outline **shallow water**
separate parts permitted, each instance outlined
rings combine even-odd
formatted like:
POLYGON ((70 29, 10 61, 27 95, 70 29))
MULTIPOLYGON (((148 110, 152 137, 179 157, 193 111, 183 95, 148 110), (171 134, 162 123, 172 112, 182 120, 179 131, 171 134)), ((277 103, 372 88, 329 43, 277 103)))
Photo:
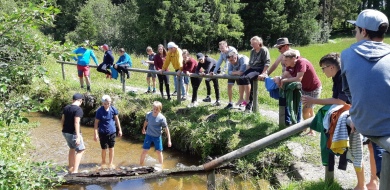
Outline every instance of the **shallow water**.
MULTIPOLYGON (((38 122, 38 127, 31 130, 31 140, 36 149, 31 151, 30 155, 32 160, 41 162, 44 161, 50 161, 56 165, 65 166, 67 165, 68 148, 65 140, 61 132, 61 123, 60 118, 49 117, 39 113, 30 113, 28 116, 31 122, 38 122)), ((125 189, 164 189, 168 190, 173 189, 207 189, 207 178, 205 174, 187 175, 169 177, 164 177, 157 179, 142 179, 121 181, 110 184, 76 185, 65 185, 57 188, 65 190, 74 190, 89 189, 87 190, 112 189, 118 190, 125 189)), ((115 146, 114 164, 118 167, 122 166, 139 165, 139 159, 142 149, 142 143, 132 141, 129 139, 122 137, 117 139, 115 146)), ((86 149, 80 164, 79 172, 94 170, 101 164, 101 150, 99 142, 93 141, 93 127, 80 126, 86 149)), ((172 148, 167 148, 163 151, 164 159, 164 169, 170 169, 180 165, 190 166, 193 165, 200 165, 199 158, 194 156, 177 151, 172 148)), ((152 147, 145 161, 145 165, 153 166, 158 163, 156 155, 152 147)))

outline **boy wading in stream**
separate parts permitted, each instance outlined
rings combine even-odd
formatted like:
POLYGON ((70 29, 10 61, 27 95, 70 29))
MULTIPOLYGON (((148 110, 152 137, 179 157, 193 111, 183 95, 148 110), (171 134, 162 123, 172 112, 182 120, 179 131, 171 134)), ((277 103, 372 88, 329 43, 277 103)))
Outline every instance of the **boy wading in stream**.
POLYGON ((69 173, 78 173, 79 164, 85 149, 83 139, 81 135, 80 126, 80 120, 83 115, 83 110, 79 107, 82 103, 83 99, 83 95, 77 93, 73 95, 73 103, 64 107, 61 121, 62 127, 62 131, 63 135, 67 142, 69 148, 68 163, 68 169, 69 173))
POLYGON ((149 150, 151 146, 152 141, 154 145, 158 155, 158 160, 162 168, 163 160, 163 156, 162 152, 163 148, 162 141, 162 128, 164 128, 168 139, 168 147, 171 147, 172 143, 171 142, 170 134, 165 116, 161 114, 162 106, 161 102, 157 101, 153 102, 153 109, 152 111, 147 113, 146 116, 142 131, 142 134, 146 134, 143 146, 143 151, 140 158, 140 165, 143 165, 146 155, 149 150))
POLYGON ((122 133, 120 122, 118 116, 119 113, 117 109, 111 105, 111 97, 105 94, 102 98, 102 106, 97 110, 95 118, 94 127, 94 140, 99 141, 102 149, 101 155, 102 159, 102 168, 106 168, 106 153, 107 147, 109 150, 109 168, 114 169, 115 167, 113 164, 114 152, 115 138, 117 134, 117 130, 118 130, 118 136, 121 137, 122 133), (116 125, 118 128, 116 130, 116 125))

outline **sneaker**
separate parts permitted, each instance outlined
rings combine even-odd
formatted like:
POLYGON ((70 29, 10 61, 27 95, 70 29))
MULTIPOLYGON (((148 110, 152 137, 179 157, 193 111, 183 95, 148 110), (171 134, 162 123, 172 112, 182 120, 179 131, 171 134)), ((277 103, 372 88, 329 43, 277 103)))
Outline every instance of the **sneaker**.
POLYGON ((153 90, 152 93, 156 93, 156 90, 153 90))
POLYGON ((177 95, 177 92, 175 91, 170 95, 175 96, 177 95))
POLYGON ((90 92, 91 91, 90 86, 87 86, 87 91, 90 92))
POLYGON ((245 108, 245 112, 250 112, 248 113, 252 112, 252 108, 251 104, 247 104, 245 108))
POLYGON ((246 107, 247 106, 247 102, 245 101, 244 101, 238 105, 241 107, 246 107))
POLYGON ((182 100, 187 100, 187 97, 186 96, 182 96, 181 99, 182 100))
POLYGON ((151 91, 149 90, 144 93, 151 93, 151 91))
POLYGON ((220 106, 221 104, 219 100, 218 100, 212 105, 215 106, 220 106))
POLYGON ((193 102, 186 107, 192 108, 190 107, 197 107, 198 105, 199 104, 195 101, 196 102, 193 102))
POLYGON ((233 104, 229 103, 224 109, 232 109, 233 108, 233 104))
POLYGON ((131 76, 127 75, 127 79, 131 78, 129 77, 131 76))
POLYGON ((208 95, 204 100, 203 98, 203 102, 211 102, 211 99, 208 95))

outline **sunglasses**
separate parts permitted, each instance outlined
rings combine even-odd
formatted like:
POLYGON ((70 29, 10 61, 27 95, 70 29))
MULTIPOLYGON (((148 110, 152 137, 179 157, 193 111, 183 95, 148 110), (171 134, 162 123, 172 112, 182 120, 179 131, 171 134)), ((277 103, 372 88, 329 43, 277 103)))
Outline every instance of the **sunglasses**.
POLYGON ((279 46, 278 49, 280 50, 286 45, 281 45, 283 46, 279 46))

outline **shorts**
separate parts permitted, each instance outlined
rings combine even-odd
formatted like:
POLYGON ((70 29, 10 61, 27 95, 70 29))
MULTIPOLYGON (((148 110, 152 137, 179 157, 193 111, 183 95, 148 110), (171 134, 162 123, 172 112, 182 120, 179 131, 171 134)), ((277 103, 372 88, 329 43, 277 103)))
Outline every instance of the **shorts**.
POLYGON ((88 76, 90 75, 89 71, 90 69, 88 65, 86 66, 77 65, 78 75, 79 77, 88 76))
POLYGON ((186 85, 190 84, 189 83, 189 77, 188 76, 184 76, 183 78, 185 86, 186 85))
POLYGON ((239 84, 238 81, 238 79, 228 79, 228 85, 234 85, 235 83, 239 84))
POLYGON ((146 135, 144 140, 143 149, 148 150, 150 149, 151 145, 152 141, 153 143, 156 151, 157 150, 162 152, 163 151, 162 140, 161 136, 157 137, 153 137, 149 135, 146 135))
MULTIPOLYGON (((321 92, 322 88, 320 87, 318 87, 318 88, 312 91, 308 92, 307 92, 303 90, 302 91, 302 95, 310 96, 311 97, 317 99, 320 97, 321 92)), ((313 108, 315 104, 310 104, 312 105, 304 105, 304 108, 313 108)))
POLYGON ((84 144, 82 135, 80 133, 81 138, 80 139, 80 143, 77 147, 76 144, 76 136, 75 134, 65 133, 63 131, 63 135, 67 142, 67 144, 70 149, 74 149, 78 152, 85 150, 85 146, 84 144))
POLYGON ((156 78, 157 76, 157 74, 153 73, 147 73, 147 77, 149 77, 156 78))
POLYGON ((99 137, 100 143, 102 149, 107 149, 107 147, 109 148, 113 148, 115 144, 115 141, 116 133, 108 134, 99 133, 99 137))

